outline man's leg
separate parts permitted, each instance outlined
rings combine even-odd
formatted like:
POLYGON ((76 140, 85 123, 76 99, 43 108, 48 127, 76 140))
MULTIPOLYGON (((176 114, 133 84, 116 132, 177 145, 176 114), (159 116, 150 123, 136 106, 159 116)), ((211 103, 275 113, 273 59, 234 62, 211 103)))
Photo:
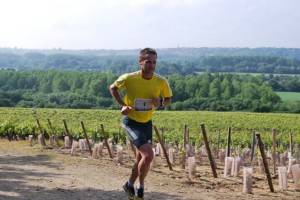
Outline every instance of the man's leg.
POLYGON ((148 172, 150 168, 150 165, 154 157, 154 154, 152 149, 150 145, 151 144, 146 143, 138 148, 139 153, 141 158, 140 159, 138 163, 138 173, 139 183, 140 185, 144 185, 144 181, 148 172))
POLYGON ((135 161, 134 165, 132 166, 132 170, 128 183, 127 181, 123 187, 127 194, 128 194, 128 198, 131 200, 135 199, 135 193, 134 184, 136 180, 138 177, 138 164, 141 158, 141 157, 140 153, 136 150, 136 154, 135 161))
POLYGON ((138 166, 141 159, 142 158, 140 153, 137 149, 136 152, 136 154, 134 166, 133 164, 132 168, 132 172, 129 179, 131 183, 133 183, 134 184, 139 175, 139 173, 138 166))

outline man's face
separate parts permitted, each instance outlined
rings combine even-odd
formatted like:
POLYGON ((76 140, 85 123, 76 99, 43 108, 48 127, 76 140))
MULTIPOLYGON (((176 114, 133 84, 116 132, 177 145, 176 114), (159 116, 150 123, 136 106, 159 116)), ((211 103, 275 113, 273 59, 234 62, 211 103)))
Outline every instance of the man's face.
POLYGON ((139 60, 139 63, 141 67, 141 70, 145 73, 149 74, 153 74, 155 70, 156 66, 156 56, 152 54, 148 54, 145 59, 141 60, 139 60))

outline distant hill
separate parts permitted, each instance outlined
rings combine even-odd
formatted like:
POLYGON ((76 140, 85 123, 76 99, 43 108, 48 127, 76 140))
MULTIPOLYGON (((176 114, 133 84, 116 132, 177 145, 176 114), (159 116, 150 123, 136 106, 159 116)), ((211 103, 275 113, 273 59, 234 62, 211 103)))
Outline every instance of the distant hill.
MULTIPOLYGON (((286 58, 291 59, 295 59, 300 60, 300 48, 270 48, 266 47, 258 48, 213 48, 203 47, 201 48, 162 48, 156 49, 158 52, 161 58, 177 58, 183 59, 192 57, 213 56, 270 56, 286 58)), ((109 50, 105 49, 93 50, 79 50, 57 49, 33 49, 11 48, 0 48, 0 53, 10 53, 19 55, 23 55, 29 53, 39 53, 47 55, 52 54, 63 54, 84 55, 107 56, 135 56, 139 54, 140 49, 121 50, 109 50)))
MULTIPOLYGON (((286 74, 300 74, 300 49, 284 48, 192 48, 164 48, 157 49, 158 53, 159 65, 157 72, 164 75, 177 73, 183 75, 193 74, 197 72, 218 72, 251 73, 286 74)), ((121 73, 138 70, 139 68, 137 61, 140 49, 124 50, 75 50, 53 49, 29 49, 7 48, 0 48, 0 69, 25 70, 69 70, 92 71, 97 71, 117 73, 121 73)))

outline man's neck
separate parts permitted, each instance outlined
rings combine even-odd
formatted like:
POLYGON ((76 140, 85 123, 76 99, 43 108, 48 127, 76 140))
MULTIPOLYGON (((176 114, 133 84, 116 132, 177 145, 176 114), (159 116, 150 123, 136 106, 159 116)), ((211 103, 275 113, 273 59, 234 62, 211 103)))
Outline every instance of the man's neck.
POLYGON ((146 73, 142 71, 141 70, 142 78, 143 78, 147 80, 148 80, 152 79, 153 75, 153 73, 146 73))

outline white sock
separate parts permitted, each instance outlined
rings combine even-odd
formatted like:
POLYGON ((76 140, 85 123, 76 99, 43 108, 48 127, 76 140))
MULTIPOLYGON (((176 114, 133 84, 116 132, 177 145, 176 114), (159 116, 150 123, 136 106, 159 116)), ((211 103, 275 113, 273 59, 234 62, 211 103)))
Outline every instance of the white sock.
POLYGON ((140 184, 138 184, 137 188, 140 189, 140 188, 144 188, 144 185, 140 184))

